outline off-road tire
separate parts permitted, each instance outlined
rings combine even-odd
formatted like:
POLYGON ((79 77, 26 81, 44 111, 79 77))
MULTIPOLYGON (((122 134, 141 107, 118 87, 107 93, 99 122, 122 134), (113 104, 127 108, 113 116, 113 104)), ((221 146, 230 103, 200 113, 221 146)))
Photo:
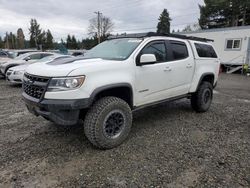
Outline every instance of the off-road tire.
POLYGON ((84 124, 84 131, 86 136, 91 143, 98 148, 103 149, 110 149, 115 147, 121 144, 127 137, 130 131, 132 124, 132 113, 130 108, 128 104, 123 100, 119 98, 115 97, 104 97, 95 102, 91 108, 90 108, 85 117, 84 124), (116 112, 120 113, 124 122, 123 127, 120 132, 120 133, 117 137, 113 138, 107 136, 108 133, 104 130, 106 125, 106 122, 108 122, 107 118, 111 117, 112 113, 116 113, 116 112))
POLYGON ((192 94, 191 99, 191 105, 193 109, 197 112, 207 112, 210 107, 212 102, 213 94, 213 87, 211 83, 209 82, 203 81, 199 86, 196 92, 197 93, 192 94))

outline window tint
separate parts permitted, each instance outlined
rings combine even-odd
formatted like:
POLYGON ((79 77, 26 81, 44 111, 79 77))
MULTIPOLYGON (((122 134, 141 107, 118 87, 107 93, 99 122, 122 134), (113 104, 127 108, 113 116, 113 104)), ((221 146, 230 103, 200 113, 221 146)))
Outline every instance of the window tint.
POLYGON ((53 54, 41 54, 41 58, 48 57, 46 56, 51 56, 53 54))
POLYGON ((141 51, 141 55, 146 54, 154 54, 156 57, 157 62, 162 62, 166 61, 166 52, 165 43, 162 41, 155 41, 157 42, 153 42, 149 44, 141 51))
POLYGON ((226 42, 226 48, 227 50, 231 50, 240 49, 241 47, 241 39, 227 39, 226 42))
POLYGON ((185 43, 183 42, 175 41, 171 41, 171 46, 173 54, 173 60, 177 60, 184 59, 188 57, 188 51, 185 43))
POLYGON ((33 54, 29 56, 31 60, 41 59, 41 54, 33 54))
POLYGON ((200 57, 215 58, 217 58, 217 55, 215 51, 211 45, 201 44, 195 43, 195 45, 197 52, 199 56, 200 57))
POLYGON ((0 57, 7 57, 7 54, 4 52, 0 52, 0 57))

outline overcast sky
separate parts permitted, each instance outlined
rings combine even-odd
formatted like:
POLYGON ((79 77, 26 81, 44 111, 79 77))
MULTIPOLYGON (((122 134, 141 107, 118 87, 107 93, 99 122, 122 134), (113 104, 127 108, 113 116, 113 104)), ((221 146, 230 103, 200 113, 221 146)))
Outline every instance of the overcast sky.
POLYGON ((163 9, 167 8, 170 13, 170 17, 172 18, 171 29, 181 29, 185 27, 185 25, 198 22, 199 12, 198 4, 203 4, 203 0, 104 0, 106 1, 100 0, 0 0, 0 35, 3 36, 6 31, 16 33, 17 29, 21 27, 24 31, 25 36, 28 40, 28 32, 29 22, 31 18, 36 18, 38 22, 44 30, 50 29, 56 41, 61 39, 59 38, 66 38, 67 34, 74 34, 79 40, 88 36, 88 28, 89 20, 95 16, 94 11, 100 11, 104 15, 110 17, 113 21, 115 25, 112 33, 154 31, 158 22, 158 18, 163 9))

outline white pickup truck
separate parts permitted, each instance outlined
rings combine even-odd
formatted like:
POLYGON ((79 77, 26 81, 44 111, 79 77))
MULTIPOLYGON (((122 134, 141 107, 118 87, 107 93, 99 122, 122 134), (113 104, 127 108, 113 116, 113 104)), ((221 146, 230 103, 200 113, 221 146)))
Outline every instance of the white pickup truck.
POLYGON ((99 148, 106 149, 115 147, 122 143, 126 138, 130 131, 132 123, 132 111, 155 104, 177 99, 186 98, 191 99, 191 105, 194 110, 198 112, 204 112, 208 110, 211 104, 213 96, 213 89, 216 85, 219 72, 220 62, 214 49, 209 40, 201 38, 189 37, 181 35, 165 35, 150 32, 145 34, 135 34, 116 36, 98 45, 91 50, 87 52, 83 58, 74 59, 59 60, 48 63, 39 63, 31 65, 28 67, 24 76, 23 91, 23 98, 30 112, 38 116, 39 115, 57 124, 64 125, 71 125, 75 124, 80 120, 84 120, 84 128, 85 134, 91 143, 99 148))

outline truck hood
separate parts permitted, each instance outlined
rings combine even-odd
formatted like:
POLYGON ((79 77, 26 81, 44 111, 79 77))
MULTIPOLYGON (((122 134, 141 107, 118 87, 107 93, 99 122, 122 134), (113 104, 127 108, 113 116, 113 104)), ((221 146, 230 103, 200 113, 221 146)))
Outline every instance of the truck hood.
POLYGON ((53 62, 43 63, 36 63, 31 65, 27 67, 26 72, 29 74, 47 77, 60 77, 67 76, 73 71, 80 68, 85 68, 85 70, 90 68, 94 68, 98 66, 105 66, 111 63, 119 63, 116 61, 110 60, 106 60, 99 58, 66 58, 66 59, 51 61, 53 62))

